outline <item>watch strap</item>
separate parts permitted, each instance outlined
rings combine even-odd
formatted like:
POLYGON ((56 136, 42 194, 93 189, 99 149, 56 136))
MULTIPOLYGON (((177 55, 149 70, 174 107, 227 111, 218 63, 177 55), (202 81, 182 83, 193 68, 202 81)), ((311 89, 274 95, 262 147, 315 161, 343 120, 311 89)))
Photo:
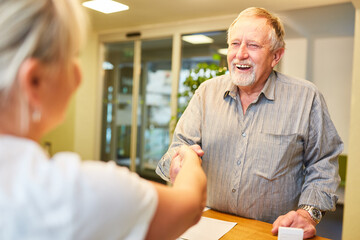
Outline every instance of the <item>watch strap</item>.
POLYGON ((313 206, 309 205, 308 205, 303 204, 298 207, 299 209, 303 209, 307 211, 311 217, 316 223, 317 225, 321 220, 323 215, 324 215, 322 211, 321 211, 317 208, 313 206))

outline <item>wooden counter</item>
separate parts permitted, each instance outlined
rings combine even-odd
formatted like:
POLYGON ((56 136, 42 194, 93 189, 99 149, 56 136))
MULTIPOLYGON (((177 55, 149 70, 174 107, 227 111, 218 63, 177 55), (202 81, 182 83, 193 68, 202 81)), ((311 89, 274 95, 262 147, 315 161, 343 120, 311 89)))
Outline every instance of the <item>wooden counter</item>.
MULTIPOLYGON (((223 240, 235 240, 239 239, 244 240, 244 239, 249 240, 277 240, 277 236, 272 235, 271 231, 272 227, 272 224, 255 220, 240 217, 228 214, 218 212, 210 209, 204 212, 202 216, 231 222, 235 222, 239 223, 220 239, 223 240)), ((310 239, 315 240, 326 240, 327 238, 316 236, 310 239)))

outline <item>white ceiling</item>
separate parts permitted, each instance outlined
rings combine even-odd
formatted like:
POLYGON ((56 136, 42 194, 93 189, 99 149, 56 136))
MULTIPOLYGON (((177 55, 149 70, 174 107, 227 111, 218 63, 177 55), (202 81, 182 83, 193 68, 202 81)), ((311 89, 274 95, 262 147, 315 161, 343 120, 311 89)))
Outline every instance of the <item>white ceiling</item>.
MULTIPOLYGON (((127 11, 109 14, 104 14, 90 9, 86 9, 90 16, 92 27, 97 31, 107 31, 113 29, 132 28, 136 29, 137 26, 183 21, 185 20, 230 15, 236 15, 244 9, 251 6, 258 6, 263 7, 280 15, 286 25, 287 37, 297 36, 298 35, 304 36, 343 35, 353 35, 354 21, 355 10, 350 2, 345 0, 272 0, 274 1, 262 0, 240 1, 238 0, 115 0, 129 6, 131 8, 127 11)), ((79 0, 82 2, 86 0, 79 0)))

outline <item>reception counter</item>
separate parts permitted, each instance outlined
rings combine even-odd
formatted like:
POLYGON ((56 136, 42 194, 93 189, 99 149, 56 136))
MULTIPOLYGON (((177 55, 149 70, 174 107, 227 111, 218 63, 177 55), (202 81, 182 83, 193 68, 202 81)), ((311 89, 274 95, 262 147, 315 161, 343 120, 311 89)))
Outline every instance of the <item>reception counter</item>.
MULTIPOLYGON (((239 239, 254 240, 277 240, 277 236, 272 235, 271 231, 272 227, 272 224, 267 223, 255 220, 244 218, 228 214, 218 212, 210 209, 204 212, 202 216, 232 222, 237 222, 237 225, 233 228, 220 239, 223 240, 235 240, 239 239)), ((326 240, 327 238, 316 236, 310 239, 315 240, 326 240)))

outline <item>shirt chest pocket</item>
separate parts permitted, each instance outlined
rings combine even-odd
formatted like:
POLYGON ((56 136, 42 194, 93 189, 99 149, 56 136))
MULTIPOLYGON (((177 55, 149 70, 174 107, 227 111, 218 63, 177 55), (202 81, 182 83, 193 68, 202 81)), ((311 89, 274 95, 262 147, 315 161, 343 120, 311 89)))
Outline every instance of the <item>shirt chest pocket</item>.
POLYGON ((298 168, 301 163, 303 148, 303 142, 300 135, 297 133, 288 132, 284 133, 280 133, 275 131, 267 131, 263 129, 259 133, 255 134, 253 141, 250 145, 253 147, 254 157, 255 164, 252 165, 255 175, 271 181, 287 174, 294 168, 298 168))

